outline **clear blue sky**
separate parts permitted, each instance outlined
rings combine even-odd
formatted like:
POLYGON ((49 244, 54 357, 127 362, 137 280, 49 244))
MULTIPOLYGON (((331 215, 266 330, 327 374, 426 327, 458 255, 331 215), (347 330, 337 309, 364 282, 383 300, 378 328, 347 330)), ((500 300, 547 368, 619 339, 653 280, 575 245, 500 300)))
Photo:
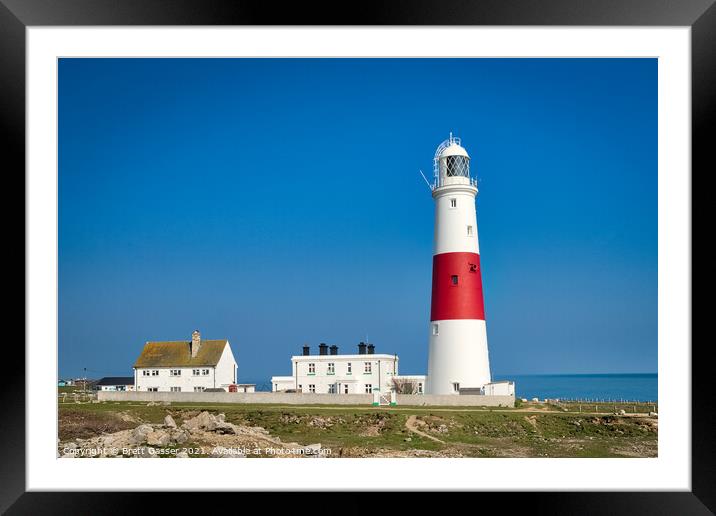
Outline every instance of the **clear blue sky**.
POLYGON ((272 374, 290 374, 289 358, 306 342, 315 348, 321 340, 350 353, 367 336, 379 352, 399 353, 402 373, 426 373, 433 230, 433 200, 417 170, 430 171, 435 148, 453 130, 472 156, 472 171, 479 177, 478 223, 492 374, 654 372, 657 368, 657 63, 656 59, 63 59, 59 63, 59 375, 131 375, 133 363, 146 340, 188 339, 196 327, 207 338, 228 338, 238 359, 240 380, 267 381, 272 374))

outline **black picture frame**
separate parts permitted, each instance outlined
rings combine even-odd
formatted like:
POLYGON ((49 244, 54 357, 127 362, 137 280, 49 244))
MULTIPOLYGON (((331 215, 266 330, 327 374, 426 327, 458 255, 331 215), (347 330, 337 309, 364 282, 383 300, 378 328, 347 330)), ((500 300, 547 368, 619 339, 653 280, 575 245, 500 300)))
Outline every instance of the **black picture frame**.
MULTIPOLYGON (((283 5, 257 0, 0 0, 0 115, 6 178, 25 178, 25 29, 34 26, 146 25, 451 25, 608 26, 686 26, 691 28, 692 114, 692 183, 698 169, 702 177, 715 169, 708 132, 716 109, 716 7, 713 0, 552 0, 409 0, 345 2, 290 2, 283 5)), ((715 409, 710 389, 712 376, 706 343, 694 340, 691 344, 692 364, 692 491, 684 492, 480 493, 481 499, 502 503, 509 498, 511 510, 524 505, 533 513, 571 514, 707 514, 716 510, 715 409)), ((7 367, 0 395, 3 402, 2 432, 4 448, 0 460, 0 510, 12 514, 120 514, 139 511, 149 495, 130 495, 126 493, 25 492, 25 356, 23 346, 7 344, 4 351, 7 367)), ((160 495, 165 509, 205 505, 205 497, 176 493, 160 495)), ((295 504, 295 498, 272 495, 272 504, 295 504)), ((418 507, 424 503, 424 494, 411 497, 418 507)), ((211 505, 223 503, 213 498, 211 505)))

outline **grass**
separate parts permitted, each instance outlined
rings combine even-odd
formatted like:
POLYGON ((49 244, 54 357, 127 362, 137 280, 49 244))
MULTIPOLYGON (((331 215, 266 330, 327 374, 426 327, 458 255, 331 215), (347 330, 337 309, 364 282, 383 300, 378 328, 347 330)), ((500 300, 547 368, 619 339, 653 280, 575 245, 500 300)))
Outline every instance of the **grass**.
POLYGON ((528 402, 514 409, 463 407, 429 407, 305 406, 183 403, 167 406, 133 402, 105 402, 101 403, 59 403, 60 439, 84 438, 103 433, 137 426, 139 422, 160 423, 168 413, 179 423, 203 410, 225 413, 227 421, 240 425, 262 427, 285 442, 297 442, 301 444, 321 443, 322 447, 336 450, 334 456, 371 456, 384 449, 399 452, 422 450, 444 453, 448 456, 493 457, 609 457, 657 456, 658 433, 655 418, 618 416, 607 414, 564 412, 565 407, 528 402), (415 415, 422 431, 441 440, 444 444, 415 434, 406 428, 406 421, 411 415, 415 415))

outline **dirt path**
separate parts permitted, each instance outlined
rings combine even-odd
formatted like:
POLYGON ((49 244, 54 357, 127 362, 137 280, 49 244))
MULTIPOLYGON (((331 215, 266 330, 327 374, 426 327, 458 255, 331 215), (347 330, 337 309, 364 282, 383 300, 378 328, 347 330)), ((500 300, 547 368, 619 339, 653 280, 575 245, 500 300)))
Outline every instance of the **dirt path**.
POLYGON ((418 416, 412 415, 407 418, 405 426, 409 431, 421 436, 443 444, 447 444, 445 442, 435 437, 428 434, 417 429, 416 421, 418 416))

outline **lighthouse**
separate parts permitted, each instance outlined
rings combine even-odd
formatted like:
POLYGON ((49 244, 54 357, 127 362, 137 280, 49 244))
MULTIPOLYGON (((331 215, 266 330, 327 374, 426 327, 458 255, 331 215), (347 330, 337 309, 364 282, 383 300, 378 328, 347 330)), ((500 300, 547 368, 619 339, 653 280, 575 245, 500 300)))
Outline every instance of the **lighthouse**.
POLYGON ((450 133, 450 137, 438 146, 433 162, 434 182, 430 185, 435 205, 435 217, 428 369, 426 390, 428 394, 459 394, 461 389, 477 390, 491 382, 483 294, 476 211, 477 181, 470 175, 470 156, 459 140, 450 133))

